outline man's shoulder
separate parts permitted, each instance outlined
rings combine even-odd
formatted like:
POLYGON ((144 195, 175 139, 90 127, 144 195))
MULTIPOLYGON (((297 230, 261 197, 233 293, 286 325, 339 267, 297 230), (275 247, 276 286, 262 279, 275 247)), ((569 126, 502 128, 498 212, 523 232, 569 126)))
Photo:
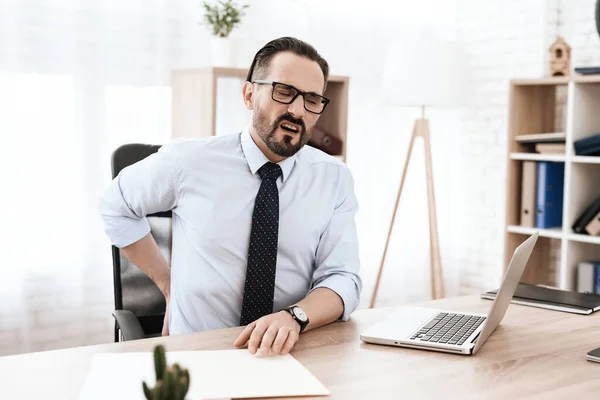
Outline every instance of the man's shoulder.
POLYGON ((299 153, 298 152, 299 161, 309 166, 315 167, 317 168, 321 166, 324 167, 336 167, 344 170, 348 169, 346 164, 340 159, 334 156, 328 154, 318 149, 311 146, 305 145, 299 153))
POLYGON ((185 137, 173 139, 162 146, 161 151, 171 154, 181 160, 191 157, 196 158, 214 153, 226 152, 239 147, 240 143, 240 133, 231 134, 198 138, 192 137, 185 137))

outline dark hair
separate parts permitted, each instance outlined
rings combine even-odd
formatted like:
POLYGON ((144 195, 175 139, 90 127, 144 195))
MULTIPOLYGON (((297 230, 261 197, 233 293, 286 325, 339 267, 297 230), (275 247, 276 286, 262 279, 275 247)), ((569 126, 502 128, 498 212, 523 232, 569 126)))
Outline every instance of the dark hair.
POLYGON ((325 90, 329 74, 329 67, 327 61, 318 53, 314 47, 307 43, 298 39, 291 37, 282 37, 269 42, 258 51, 254 57, 246 79, 250 83, 256 75, 266 75, 271 59, 278 53, 288 51, 293 53, 299 56, 307 58, 318 63, 323 73, 325 82, 323 90, 325 90))

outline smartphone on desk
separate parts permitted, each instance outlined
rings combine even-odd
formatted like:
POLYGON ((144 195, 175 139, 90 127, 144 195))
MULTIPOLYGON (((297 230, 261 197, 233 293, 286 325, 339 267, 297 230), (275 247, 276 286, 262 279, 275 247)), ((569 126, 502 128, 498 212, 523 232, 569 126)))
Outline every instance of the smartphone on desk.
POLYGON ((600 363, 600 347, 590 351, 586 354, 586 359, 589 361, 596 362, 600 363))

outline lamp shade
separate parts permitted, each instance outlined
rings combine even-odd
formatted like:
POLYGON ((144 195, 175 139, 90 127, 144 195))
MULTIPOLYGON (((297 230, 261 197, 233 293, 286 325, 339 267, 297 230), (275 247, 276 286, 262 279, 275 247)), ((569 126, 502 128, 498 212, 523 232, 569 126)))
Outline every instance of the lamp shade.
POLYGON ((412 106, 459 106, 465 102, 465 58, 461 46, 456 42, 444 39, 429 32, 420 31, 410 35, 405 35, 392 43, 387 54, 382 81, 384 103, 395 105, 412 106))

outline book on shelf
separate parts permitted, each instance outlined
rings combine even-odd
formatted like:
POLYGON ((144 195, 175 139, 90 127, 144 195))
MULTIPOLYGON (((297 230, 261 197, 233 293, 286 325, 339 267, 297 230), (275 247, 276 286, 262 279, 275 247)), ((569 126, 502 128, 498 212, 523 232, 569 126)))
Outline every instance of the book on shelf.
POLYGON ((545 229, 562 226, 563 202, 564 174, 564 163, 558 162, 539 161, 537 164, 536 204, 535 228, 545 229))
POLYGON ((600 294, 600 261, 586 261, 578 263, 577 270, 577 291, 583 293, 589 293, 600 294))
MULTIPOLYGON (((560 289, 522 283, 519 283, 510 303, 567 312, 581 314, 590 314, 600 309, 600 296, 590 293, 581 293, 573 291, 560 290, 560 289)), ((484 299, 494 300, 498 290, 492 290, 481 294, 480 297, 484 299)))
POLYGON ((584 138, 574 141, 574 150, 576 155, 600 156, 600 133, 584 138))
POLYGON ((600 236, 600 212, 594 216, 590 222, 586 225, 585 230, 590 236, 600 236))
POLYGON ((550 133, 541 133, 531 134, 517 135, 514 139, 523 144, 530 143, 560 143, 566 141, 566 134, 563 132, 554 132, 550 133))
POLYGON ((522 166, 522 180, 521 184, 522 188, 521 193, 521 219, 520 224, 524 227, 535 227, 536 205, 536 183, 537 167, 535 161, 523 161, 522 166))
POLYGON ((585 209, 576 220, 572 226, 573 232, 580 234, 591 234, 587 231, 587 227, 598 214, 600 211, 600 196, 596 200, 589 205, 585 209))
POLYGON ((565 154, 566 150, 566 143, 535 143, 535 152, 542 154, 565 154))

